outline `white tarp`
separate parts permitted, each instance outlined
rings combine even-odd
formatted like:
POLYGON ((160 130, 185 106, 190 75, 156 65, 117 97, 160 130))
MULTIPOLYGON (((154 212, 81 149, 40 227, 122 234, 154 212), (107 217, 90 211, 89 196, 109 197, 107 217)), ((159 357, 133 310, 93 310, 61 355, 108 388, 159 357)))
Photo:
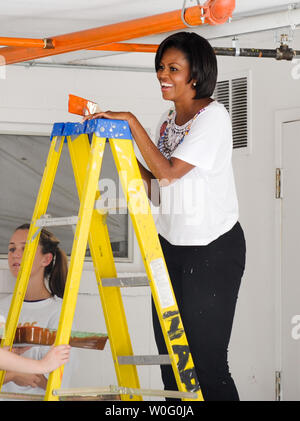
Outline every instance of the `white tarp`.
MULTIPOLYGON (((0 141, 0 254, 6 254, 8 241, 15 228, 25 222, 30 222, 42 177, 50 145, 49 137, 44 136, 12 135, 0 134, 0 141)), ((53 217, 77 215, 79 204, 74 178, 67 145, 65 144, 63 150, 47 212, 53 217)), ((111 243, 126 243, 128 235, 128 214, 124 214, 118 215, 108 215, 107 220, 111 243)), ((108 143, 105 149, 100 180, 109 179, 116 184, 116 192, 119 192, 117 172, 108 143)), ((71 226, 65 227, 54 227, 49 229, 60 239, 62 247, 70 254, 73 240, 73 232, 71 226)))

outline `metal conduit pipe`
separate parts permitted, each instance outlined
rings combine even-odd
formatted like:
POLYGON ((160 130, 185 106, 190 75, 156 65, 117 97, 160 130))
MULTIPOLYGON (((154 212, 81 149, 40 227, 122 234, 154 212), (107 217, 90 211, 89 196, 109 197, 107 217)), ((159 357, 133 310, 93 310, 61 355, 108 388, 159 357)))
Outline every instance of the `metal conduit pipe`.
MULTIPOLYGON (((279 48, 275 49, 266 49, 244 48, 232 48, 214 47, 215 55, 228 56, 238 56, 251 57, 274 58, 278 60, 291 60, 297 56, 297 58, 300 54, 300 51, 298 51, 288 47, 289 46, 285 44, 281 44, 279 48)), ((91 48, 91 50, 108 51, 146 52, 150 52, 155 53, 159 45, 153 44, 143 44, 121 43, 116 43, 99 47, 91 48)))
POLYGON ((214 27, 206 25, 195 31, 212 42, 217 39, 254 33, 277 30, 285 28, 295 28, 300 25, 300 8, 294 8, 290 7, 283 10, 273 12, 269 12, 257 15, 242 17, 235 15, 233 20, 229 25, 215 26, 214 27))
POLYGON ((216 55, 225 56, 232 56, 239 57, 237 56, 245 57, 268 58, 273 58, 277 60, 286 60, 290 61, 295 58, 300 56, 300 51, 298 51, 288 47, 287 45, 282 45, 276 49, 265 49, 243 48, 238 49, 234 48, 226 48, 214 47, 214 52, 215 50, 216 55))
MULTIPOLYGON (((288 47, 288 46, 284 44, 276 49, 266 49, 244 48, 230 48, 214 47, 215 55, 237 57, 268 58, 272 58, 278 60, 286 60, 290 61, 295 58, 300 58, 300 50, 295 50, 288 47)), ((81 64, 63 64, 30 61, 25 63, 17 63, 14 65, 19 65, 30 68, 37 67, 41 67, 73 69, 94 70, 142 72, 155 72, 154 68, 134 66, 116 66, 81 64)), ((152 43, 151 52, 155 52, 157 47, 152 43)), ((135 51, 144 51, 140 50, 136 47, 135 51)), ((148 52, 151 50, 147 49, 143 52, 148 52)))
POLYGON ((28 62, 15 63, 12 65, 17 66, 21 66, 29 69, 37 67, 65 69, 91 70, 117 71, 133 72, 152 73, 156 72, 154 66, 150 68, 151 67, 127 66, 121 66, 123 65, 117 66, 102 65, 82 64, 78 64, 70 63, 72 64, 63 63, 59 63, 61 64, 56 63, 32 61, 26 61, 28 62))

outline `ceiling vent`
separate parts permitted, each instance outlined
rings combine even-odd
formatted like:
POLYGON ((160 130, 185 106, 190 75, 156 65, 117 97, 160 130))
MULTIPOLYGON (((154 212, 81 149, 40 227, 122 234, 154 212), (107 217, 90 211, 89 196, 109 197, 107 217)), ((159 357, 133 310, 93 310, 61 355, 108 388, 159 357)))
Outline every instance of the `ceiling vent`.
POLYGON ((232 121, 233 145, 233 149, 248 148, 249 144, 249 113, 248 106, 249 100, 248 89, 248 76, 244 76, 242 77, 234 77, 221 80, 217 82, 213 97, 225 106, 229 113, 232 121))

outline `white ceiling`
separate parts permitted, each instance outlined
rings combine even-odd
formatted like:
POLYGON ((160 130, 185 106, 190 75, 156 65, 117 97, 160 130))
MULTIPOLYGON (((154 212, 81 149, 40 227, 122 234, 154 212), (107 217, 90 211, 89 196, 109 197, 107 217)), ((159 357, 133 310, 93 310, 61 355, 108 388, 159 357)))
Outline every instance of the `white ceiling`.
MULTIPOLYGON (((110 24, 181 9, 183 5, 183 0, 49 0, 0 0, 0 36, 9 37, 43 38, 106 25, 110 24)), ((286 12, 289 4, 294 4, 296 8, 300 8, 300 0, 236 0, 236 7, 231 24, 227 23, 218 27, 205 25, 195 29, 198 33, 202 33, 211 41, 212 45, 228 47, 232 45, 232 36, 228 36, 225 27, 240 21, 246 21, 250 16, 278 12, 286 12), (222 38, 222 30, 226 36, 222 38), (213 36, 217 33, 218 37, 213 36)), ((79 51, 40 60, 56 63, 82 62, 92 64, 125 64, 137 62, 141 63, 141 56, 143 65, 152 65, 153 58, 152 54, 98 52, 92 51, 79 51)), ((279 36, 277 30, 266 31, 239 36, 241 46, 252 48, 276 48, 277 46, 275 38, 279 36)), ((300 50, 300 32, 297 27, 291 32, 293 37, 293 48, 300 50)), ((161 34, 140 39, 140 42, 159 43, 167 34, 161 34)), ((186 0, 186 7, 194 6, 198 3, 194 0, 186 0)))

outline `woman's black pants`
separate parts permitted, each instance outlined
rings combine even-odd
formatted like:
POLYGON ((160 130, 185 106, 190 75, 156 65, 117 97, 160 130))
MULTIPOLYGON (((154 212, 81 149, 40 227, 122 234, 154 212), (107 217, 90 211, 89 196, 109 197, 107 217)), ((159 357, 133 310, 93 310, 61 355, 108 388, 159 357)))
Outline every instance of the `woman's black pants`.
MULTIPOLYGON (((244 235, 240 224, 236 223, 231 230, 206 246, 173 246, 160 235, 160 241, 185 331, 203 396, 205 401, 236 401, 240 399, 228 366, 227 355, 238 293, 245 265, 245 255, 246 251, 244 235)), ((160 325, 154 305, 152 300, 153 327, 157 346, 160 354, 167 354, 167 352, 160 325)), ((166 390, 178 390, 171 365, 161 366, 163 384, 166 390)))

